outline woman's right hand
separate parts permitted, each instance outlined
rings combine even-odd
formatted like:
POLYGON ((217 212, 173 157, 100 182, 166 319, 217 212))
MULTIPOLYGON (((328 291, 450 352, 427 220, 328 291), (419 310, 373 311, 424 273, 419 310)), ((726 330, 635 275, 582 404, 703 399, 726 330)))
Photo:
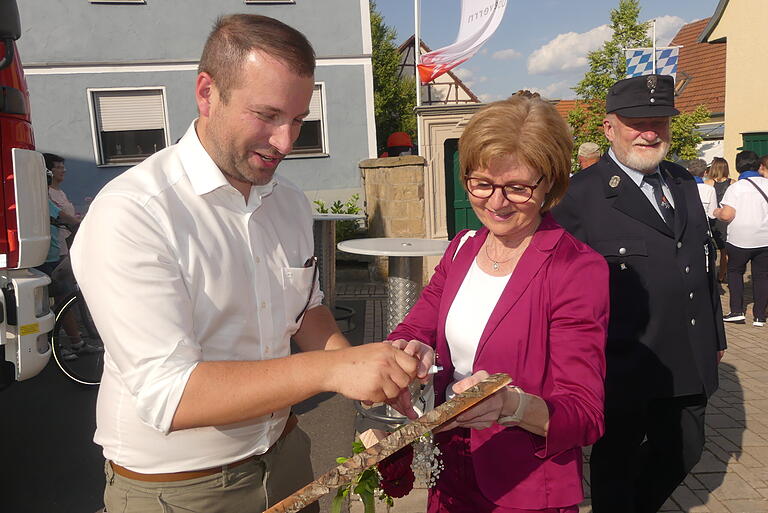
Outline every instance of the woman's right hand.
MULTIPOLYGON (((484 429, 496 424, 503 411, 508 410, 514 411, 517 407, 516 400, 516 394, 510 394, 509 388, 505 387, 460 414, 453 419, 434 430, 435 432, 446 431, 458 427, 478 429, 484 429)), ((453 391, 458 394, 464 391, 487 378, 490 374, 486 371, 482 370, 453 384, 453 391)))

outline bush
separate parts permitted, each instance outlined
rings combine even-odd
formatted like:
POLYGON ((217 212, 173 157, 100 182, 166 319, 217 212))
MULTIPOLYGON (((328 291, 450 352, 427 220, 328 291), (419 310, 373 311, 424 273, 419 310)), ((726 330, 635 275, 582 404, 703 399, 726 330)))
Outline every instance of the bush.
MULTIPOLYGON (((318 213, 346 214, 360 214, 363 210, 358 206, 359 194, 354 194, 344 203, 338 200, 328 207, 324 201, 320 200, 313 201, 318 213)), ((345 240, 365 237, 367 232, 366 228, 357 220, 343 220, 336 222, 336 228, 335 239, 336 243, 345 240)))

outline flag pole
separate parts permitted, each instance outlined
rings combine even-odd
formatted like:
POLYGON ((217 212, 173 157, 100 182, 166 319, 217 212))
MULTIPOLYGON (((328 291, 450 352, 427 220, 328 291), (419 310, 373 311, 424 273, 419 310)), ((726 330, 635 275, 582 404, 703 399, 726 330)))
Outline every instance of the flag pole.
POLYGON ((656 20, 654 19, 652 20, 653 26, 652 56, 653 68, 653 73, 655 76, 656 72, 656 20))
MULTIPOLYGON (((416 91, 416 108, 421 107, 421 87, 418 68, 420 52, 420 0, 414 0, 414 20, 415 24, 414 35, 414 68, 416 91)), ((421 130, 418 113, 416 113, 416 128, 417 134, 416 154, 420 156, 420 147, 422 142, 421 137, 421 130)))

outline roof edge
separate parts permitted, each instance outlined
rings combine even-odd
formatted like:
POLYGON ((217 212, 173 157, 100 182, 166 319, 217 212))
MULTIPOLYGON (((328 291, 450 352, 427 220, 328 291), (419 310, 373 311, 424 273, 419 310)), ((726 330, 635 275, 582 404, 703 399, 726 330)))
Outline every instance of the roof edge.
MULTIPOLYGON (((709 43, 708 39, 721 18, 727 5, 729 0, 720 0, 713 15, 711 17, 709 22, 696 41, 699 43, 709 43)), ((724 40, 720 39, 721 40, 712 41, 712 43, 721 42, 724 40)))

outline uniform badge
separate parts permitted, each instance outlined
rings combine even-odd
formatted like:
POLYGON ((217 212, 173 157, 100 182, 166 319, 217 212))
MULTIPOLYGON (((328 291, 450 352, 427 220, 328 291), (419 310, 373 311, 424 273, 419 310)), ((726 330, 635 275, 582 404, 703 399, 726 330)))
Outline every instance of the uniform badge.
POLYGON ((615 188, 619 185, 620 181, 620 177, 616 175, 615 175, 611 177, 609 181, 609 186, 613 188, 615 188))
POLYGON ((655 75, 649 75, 647 78, 647 87, 650 91, 650 89, 655 89, 657 85, 657 76, 655 75))

